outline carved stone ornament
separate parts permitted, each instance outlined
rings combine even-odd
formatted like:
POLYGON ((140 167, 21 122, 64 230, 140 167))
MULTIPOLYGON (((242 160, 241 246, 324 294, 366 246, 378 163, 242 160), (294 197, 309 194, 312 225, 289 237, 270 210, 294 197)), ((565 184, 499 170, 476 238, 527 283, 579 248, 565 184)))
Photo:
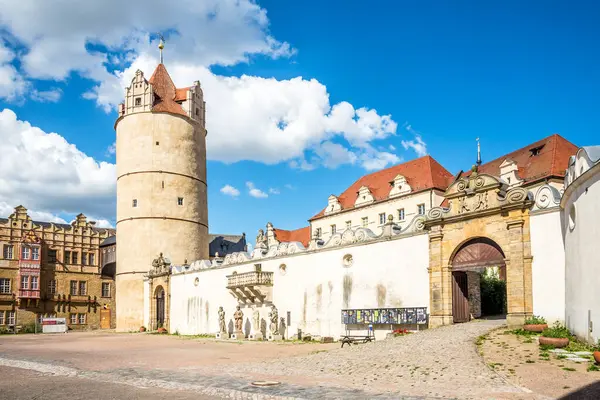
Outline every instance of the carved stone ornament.
POLYGON ((157 258, 153 260, 151 273, 156 274, 160 274, 170 272, 168 271, 170 263, 163 257, 163 253, 161 252, 157 258))
POLYGON ((271 311, 269 312, 270 326, 270 330, 272 335, 279 335, 278 324, 278 311, 274 304, 271 307, 271 311))
POLYGON ((254 246, 258 248, 261 247, 267 247, 267 237, 266 237, 263 229, 259 229, 256 239, 256 246, 254 246))
POLYGON ((235 331, 238 332, 242 332, 243 320, 244 315, 240 308, 240 306, 237 306, 233 316, 234 316, 235 326, 235 331))
POLYGON ((219 326, 219 333, 223 333, 222 334, 226 333, 225 313, 222 306, 220 306, 218 310, 219 326))

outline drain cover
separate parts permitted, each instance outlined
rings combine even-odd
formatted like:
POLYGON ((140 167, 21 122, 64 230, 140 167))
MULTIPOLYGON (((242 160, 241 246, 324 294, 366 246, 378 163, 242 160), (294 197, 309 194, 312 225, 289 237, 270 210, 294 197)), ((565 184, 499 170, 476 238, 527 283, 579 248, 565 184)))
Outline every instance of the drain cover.
POLYGON ((281 382, 271 381, 257 381, 250 383, 254 386, 266 387, 271 386, 279 385, 280 383, 281 382))

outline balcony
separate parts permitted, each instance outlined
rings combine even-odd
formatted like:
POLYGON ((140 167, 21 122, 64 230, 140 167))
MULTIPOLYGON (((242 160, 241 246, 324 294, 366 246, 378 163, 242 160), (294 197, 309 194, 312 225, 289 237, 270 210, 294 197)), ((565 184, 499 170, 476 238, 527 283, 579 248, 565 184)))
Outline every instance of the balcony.
POLYGON ((38 289, 19 289, 18 296, 19 298, 26 299, 40 299, 40 290, 38 289))
POLYGON ((266 301, 270 301, 272 296, 273 276, 273 272, 254 271, 245 273, 231 275, 227 276, 227 285, 226 287, 230 292, 239 302, 247 304, 262 303, 266 301))

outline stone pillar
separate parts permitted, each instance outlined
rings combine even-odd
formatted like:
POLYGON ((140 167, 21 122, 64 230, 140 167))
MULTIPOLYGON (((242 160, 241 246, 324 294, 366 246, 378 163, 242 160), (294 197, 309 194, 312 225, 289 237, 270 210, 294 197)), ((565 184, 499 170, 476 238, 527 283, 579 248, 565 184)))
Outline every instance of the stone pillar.
POLYGON ((430 262, 428 270, 430 282, 430 303, 431 307, 429 325, 432 328, 453 323, 452 312, 452 301, 451 272, 449 267, 444 261, 442 245, 443 234, 440 226, 434 226, 429 234, 430 262))
POLYGON ((477 272, 473 271, 466 272, 467 276, 468 292, 468 297, 470 313, 472 318, 480 318, 482 313, 481 310, 481 287, 480 289, 481 274, 477 272))
POLYGON ((506 269, 507 295, 507 324, 509 328, 522 326, 527 316, 531 314, 531 259, 525 260, 523 237, 523 229, 525 222, 522 218, 511 220, 507 222, 507 227, 509 235, 509 247, 507 264, 506 269))

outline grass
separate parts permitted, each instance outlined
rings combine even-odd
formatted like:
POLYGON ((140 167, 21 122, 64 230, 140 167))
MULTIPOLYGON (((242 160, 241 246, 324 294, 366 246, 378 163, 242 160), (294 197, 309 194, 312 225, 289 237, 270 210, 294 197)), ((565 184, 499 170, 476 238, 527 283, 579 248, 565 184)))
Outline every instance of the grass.
POLYGON ((587 351, 591 352, 595 351, 595 347, 586 343, 575 340, 577 339, 572 338, 571 339, 568 345, 564 348, 565 350, 570 352, 587 351))
POLYGON ((488 335, 487 334, 479 336, 476 340, 476 344, 477 346, 481 346, 482 345, 484 341, 488 339, 488 335))
POLYGON ((591 364, 587 367, 587 371, 589 372, 594 371, 600 371, 600 369, 597 365, 593 364, 591 364))
POLYGON ((535 361, 528 359, 527 361, 526 359, 526 363, 535 363, 535 361))
POLYGON ((514 334, 520 336, 527 337, 536 336, 540 334, 536 332, 532 332, 521 329, 517 329, 510 331, 514 334))
POLYGON ((572 372, 577 370, 575 368, 567 367, 565 367, 561 368, 566 371, 569 371, 572 372))
POLYGON ((555 358, 560 359, 566 359, 567 357, 567 356, 560 354, 555 358))

